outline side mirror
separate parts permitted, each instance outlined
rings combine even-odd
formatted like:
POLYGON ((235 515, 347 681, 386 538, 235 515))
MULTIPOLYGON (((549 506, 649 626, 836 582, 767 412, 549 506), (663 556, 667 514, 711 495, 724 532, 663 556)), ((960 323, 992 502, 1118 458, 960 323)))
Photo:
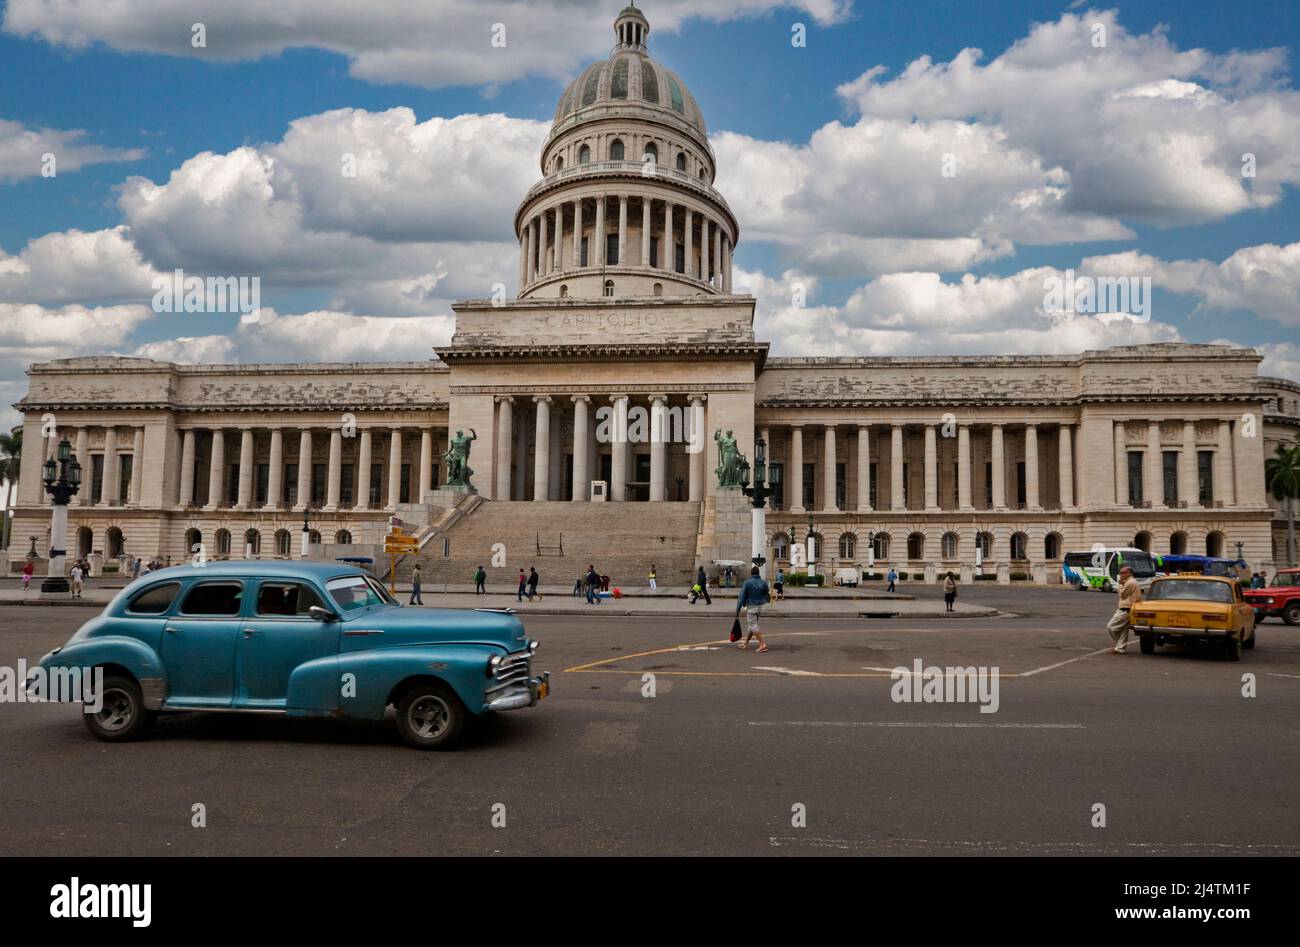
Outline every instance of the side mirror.
POLYGON ((317 605, 309 606, 309 615, 314 619, 321 622, 331 622, 337 620, 337 615, 324 607, 317 605))

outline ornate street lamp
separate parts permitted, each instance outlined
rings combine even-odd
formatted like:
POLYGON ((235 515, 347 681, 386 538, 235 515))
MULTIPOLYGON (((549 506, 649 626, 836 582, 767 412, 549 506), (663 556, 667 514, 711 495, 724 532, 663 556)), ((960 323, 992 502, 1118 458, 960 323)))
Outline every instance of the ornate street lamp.
POLYGON ((309 503, 305 503, 303 510, 302 541, 301 552, 301 558, 307 558, 310 534, 310 529, 308 516, 310 509, 309 503))
POLYGON ((807 515, 807 536, 806 540, 807 552, 807 574, 810 576, 816 576, 815 566, 816 552, 817 552, 814 538, 815 527, 813 513, 809 508, 807 515))
POLYGON ((50 495, 53 506, 49 545, 48 577, 42 582, 41 593, 67 593, 70 589, 70 585, 64 574, 66 552, 64 548, 67 529, 67 508, 70 501, 79 491, 82 473, 81 466, 72 456, 72 447, 68 439, 63 438, 56 449, 56 456, 46 460, 42 467, 42 478, 46 492, 50 495))
POLYGON ((755 443, 754 484, 749 486, 750 465, 742 458, 741 467, 742 493, 752 499, 752 524, 751 543, 753 564, 761 569, 766 562, 765 552, 766 540, 766 500, 779 490, 779 486, 770 486, 766 484, 768 474, 767 465, 766 441, 760 436, 755 443))

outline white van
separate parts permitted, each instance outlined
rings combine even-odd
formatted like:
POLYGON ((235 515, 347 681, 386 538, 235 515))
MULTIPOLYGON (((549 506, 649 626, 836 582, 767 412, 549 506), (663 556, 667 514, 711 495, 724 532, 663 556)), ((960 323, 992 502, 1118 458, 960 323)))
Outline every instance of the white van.
POLYGON ((1156 560, 1151 554, 1140 549, 1125 547, 1104 547, 1099 545, 1088 551, 1067 553, 1062 564, 1062 580, 1064 584, 1072 585, 1081 591, 1094 590, 1112 592, 1118 587, 1118 571, 1125 565, 1132 569, 1134 577, 1145 591, 1156 574, 1156 560))

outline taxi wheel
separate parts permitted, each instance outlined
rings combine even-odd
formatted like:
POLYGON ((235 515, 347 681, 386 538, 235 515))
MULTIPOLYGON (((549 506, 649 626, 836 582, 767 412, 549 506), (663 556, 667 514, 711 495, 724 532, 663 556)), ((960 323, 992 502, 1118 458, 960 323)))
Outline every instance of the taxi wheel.
POLYGON ((1285 623, 1289 625, 1293 625, 1300 624, 1300 601, 1293 601, 1286 606, 1282 613, 1282 618, 1285 623))
POLYGON ((1253 650, 1255 647, 1257 638, 1256 634, 1252 632, 1252 634, 1247 639, 1242 642, 1242 647, 1247 650, 1253 650))
POLYGON ((455 745, 464 730, 468 714, 455 692, 444 683, 437 681, 413 683, 398 702, 396 716, 399 733, 407 744, 418 749, 446 749, 455 745))
POLYGON ((90 733, 99 740, 107 742, 125 742, 138 739, 144 736, 156 721, 157 713, 145 709, 141 690, 137 682, 131 677, 113 675, 104 677, 99 711, 82 714, 85 724, 90 733))
POLYGON ((1239 661, 1241 657, 1241 643, 1235 636, 1231 636, 1226 639, 1225 644, 1224 656, 1227 661, 1239 661))
POLYGON ((1151 655, 1155 653, 1156 649, 1156 643, 1153 637, 1147 635, 1139 637, 1139 642, 1140 652, 1145 655, 1151 655))

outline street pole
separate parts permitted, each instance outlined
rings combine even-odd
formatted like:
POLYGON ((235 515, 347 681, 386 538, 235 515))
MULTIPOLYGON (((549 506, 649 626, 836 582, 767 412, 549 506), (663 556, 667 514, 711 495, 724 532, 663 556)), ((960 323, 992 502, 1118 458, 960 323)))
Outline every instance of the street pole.
POLYGON ((79 490, 81 479, 81 466, 72 456, 71 443, 65 437, 57 447, 56 455, 43 463, 43 481, 46 492, 51 496, 53 507, 49 542, 47 578, 42 581, 41 593, 67 593, 71 586, 65 576, 66 542, 68 511, 67 507, 71 499, 79 490))
POLYGON ((742 482, 742 493, 752 499, 752 522, 751 539, 752 563, 761 570, 766 562, 766 504, 767 498, 776 494, 780 487, 767 485, 767 466, 766 441, 760 436, 755 443, 754 485, 750 486, 748 482, 749 466, 743 459, 741 464, 742 482))

